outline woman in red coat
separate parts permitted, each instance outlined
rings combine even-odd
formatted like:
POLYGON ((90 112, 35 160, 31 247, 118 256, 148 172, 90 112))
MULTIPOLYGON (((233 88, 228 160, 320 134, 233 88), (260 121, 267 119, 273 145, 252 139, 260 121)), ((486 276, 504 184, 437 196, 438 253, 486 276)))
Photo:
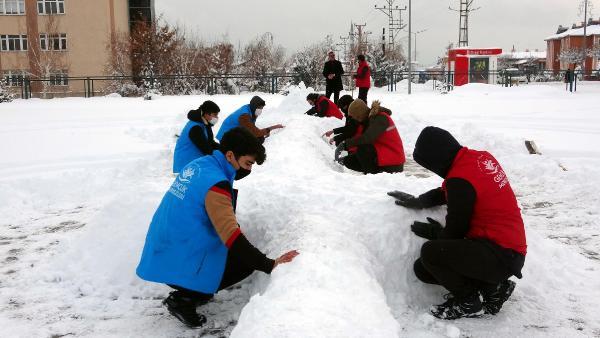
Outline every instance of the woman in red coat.
POLYGON ((365 59, 365 55, 358 55, 357 58, 359 63, 358 66, 357 73, 353 75, 355 80, 355 84, 359 91, 358 98, 363 100, 367 104, 367 96, 369 89, 371 86, 371 81, 370 79, 371 75, 370 68, 368 64, 365 59))

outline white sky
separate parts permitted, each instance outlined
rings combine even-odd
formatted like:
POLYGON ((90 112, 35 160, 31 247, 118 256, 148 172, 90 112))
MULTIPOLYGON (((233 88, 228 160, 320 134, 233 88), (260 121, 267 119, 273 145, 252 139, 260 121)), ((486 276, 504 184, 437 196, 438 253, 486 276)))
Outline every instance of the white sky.
MULTIPOLYGON (((284 46, 289 54, 313 42, 322 40, 330 33, 338 43, 340 35, 347 36, 351 21, 361 24, 367 23, 367 30, 372 32, 368 39, 381 40, 382 27, 387 27, 387 17, 380 11, 374 9, 375 4, 383 6, 385 0, 306 0, 300 1, 278 0, 231 0, 213 1, 191 0, 155 0, 156 12, 163 15, 167 21, 184 26, 206 41, 218 40, 225 36, 235 45, 242 44, 265 32, 272 32, 276 42, 284 46)), ((482 7, 469 16, 469 45, 476 47, 500 47, 508 52, 514 45, 517 50, 546 49, 544 38, 555 33, 559 24, 571 26, 574 22, 583 21, 583 15, 579 16, 579 0, 474 0, 474 7, 482 7)), ((449 5, 458 9, 459 0, 413 0, 413 31, 428 29, 417 36, 417 60, 424 65, 435 63, 436 57, 442 55, 447 42, 458 42, 459 13, 448 10, 449 5)), ((600 15, 600 0, 589 0, 594 5, 593 16, 596 20, 600 15)), ((402 42, 407 51, 407 33, 401 31, 396 41, 402 42)), ((402 7, 408 4, 408 0, 396 0, 395 5, 402 7)), ((408 22, 407 11, 402 11, 403 22, 408 22)))

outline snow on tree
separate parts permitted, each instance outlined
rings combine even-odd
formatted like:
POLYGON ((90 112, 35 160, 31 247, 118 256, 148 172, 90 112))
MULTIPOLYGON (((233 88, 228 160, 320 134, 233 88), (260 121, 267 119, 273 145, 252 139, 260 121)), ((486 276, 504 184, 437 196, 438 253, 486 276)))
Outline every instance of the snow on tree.
POLYGON ((565 49, 560 52, 558 58, 561 61, 565 63, 574 64, 578 64, 578 65, 583 63, 586 57, 586 51, 581 48, 568 48, 570 49, 565 49))
POLYGON ((327 41, 322 41, 306 47, 292 55, 290 62, 290 69, 293 73, 297 74, 294 78, 294 83, 297 84, 303 82, 308 87, 312 87, 315 89, 321 89, 325 81, 322 72, 327 58, 327 54, 330 49, 327 41))
POLYGON ((374 85, 378 87, 389 85, 390 78, 389 76, 391 72, 406 71, 406 58, 403 52, 403 48, 401 44, 397 43, 394 49, 384 51, 381 45, 367 53, 367 59, 371 66, 372 70, 372 76, 374 81, 374 85))
POLYGON ((268 75, 273 72, 282 71, 285 65, 285 51, 282 46, 274 43, 274 36, 270 33, 266 33, 258 37, 245 46, 239 57, 239 62, 235 69, 240 73, 250 77, 238 80, 238 83, 250 91, 268 91, 270 84, 270 79, 268 75))
POLYGON ((6 102, 10 102, 15 98, 14 94, 10 93, 6 79, 2 76, 0 79, 0 103, 6 102))

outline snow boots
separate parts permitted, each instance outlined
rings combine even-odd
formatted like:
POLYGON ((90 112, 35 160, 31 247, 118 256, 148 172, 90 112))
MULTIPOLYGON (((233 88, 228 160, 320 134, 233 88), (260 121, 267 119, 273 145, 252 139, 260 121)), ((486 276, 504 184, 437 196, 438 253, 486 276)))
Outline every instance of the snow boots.
MULTIPOLYGON (((189 297, 183 296, 181 291, 172 291, 169 295, 163 302, 170 314, 175 317, 188 327, 193 328, 201 327, 207 320, 204 315, 200 315, 196 312, 196 308, 199 304, 198 300, 189 297)), ((201 303, 206 303, 206 301, 202 301, 201 303)))
POLYGON ((497 285, 496 287, 491 290, 482 290, 481 293, 483 297, 483 306, 485 313, 493 315, 497 314, 500 310, 504 302, 506 302, 511 295, 516 285, 516 283, 510 280, 505 280, 497 285))
POLYGON ((432 306, 430 310, 433 316, 441 319, 452 320, 460 318, 474 318, 479 317, 484 314, 483 306, 478 291, 472 294, 463 298, 457 298, 449 294, 444 297, 447 299, 443 304, 432 306))

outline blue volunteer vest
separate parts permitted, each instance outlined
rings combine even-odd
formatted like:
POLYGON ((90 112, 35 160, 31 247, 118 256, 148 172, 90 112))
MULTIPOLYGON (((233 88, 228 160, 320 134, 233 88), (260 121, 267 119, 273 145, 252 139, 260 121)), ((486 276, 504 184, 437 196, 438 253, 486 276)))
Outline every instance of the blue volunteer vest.
POLYGON ((179 173, 182 168, 193 160, 206 155, 190 140, 189 133, 194 126, 200 126, 206 138, 208 138, 206 127, 202 122, 188 121, 180 134, 175 147, 173 165, 173 173, 179 173))
POLYGON ((194 160, 184 167, 163 198, 151 221, 141 259, 136 271, 138 277, 148 281, 169 284, 204 293, 212 294, 218 290, 225 267, 228 250, 219 237, 207 214, 205 206, 205 197, 211 187, 221 181, 229 181, 232 185, 235 175, 235 169, 218 149, 211 155, 194 160))
POLYGON ((240 125, 239 120, 241 116, 246 114, 250 116, 255 123, 256 119, 252 113, 250 109, 250 105, 248 104, 241 107, 226 118, 223 122, 216 137, 220 141, 225 133, 230 130, 240 125))

